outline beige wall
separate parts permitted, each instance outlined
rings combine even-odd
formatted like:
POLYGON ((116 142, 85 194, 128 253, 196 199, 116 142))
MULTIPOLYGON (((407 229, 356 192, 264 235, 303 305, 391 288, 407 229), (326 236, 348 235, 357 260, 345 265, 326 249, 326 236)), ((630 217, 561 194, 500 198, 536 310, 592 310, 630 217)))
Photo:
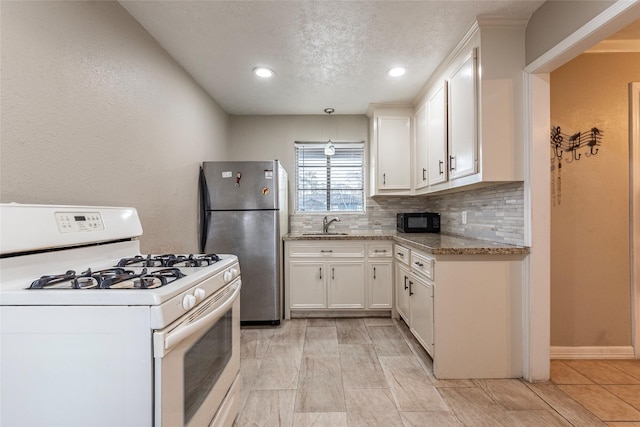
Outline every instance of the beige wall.
MULTIPOLYGON (((628 82, 640 80, 640 53, 622 54, 584 54, 551 73, 551 124, 570 134, 596 127, 605 131, 599 154, 588 158, 583 154, 581 159, 572 163, 562 162, 560 204, 556 185, 551 210, 551 346, 625 346, 631 343, 629 240, 629 187, 628 82)), ((552 178, 557 179, 557 169, 552 178)))
POLYGON ((1 1, 1 127, 0 198, 1 202, 134 206, 139 211, 144 229, 143 252, 197 251, 197 191, 198 165, 203 160, 217 160, 226 158, 228 116, 117 2, 15 2, 1 1))
POLYGON ((278 159, 289 174, 289 211, 293 213, 293 188, 295 184, 295 156, 294 141, 327 141, 329 138, 333 140, 365 141, 368 145, 368 118, 363 115, 336 115, 331 117, 320 115, 300 115, 298 116, 231 116, 229 132, 229 160, 255 160, 278 159))

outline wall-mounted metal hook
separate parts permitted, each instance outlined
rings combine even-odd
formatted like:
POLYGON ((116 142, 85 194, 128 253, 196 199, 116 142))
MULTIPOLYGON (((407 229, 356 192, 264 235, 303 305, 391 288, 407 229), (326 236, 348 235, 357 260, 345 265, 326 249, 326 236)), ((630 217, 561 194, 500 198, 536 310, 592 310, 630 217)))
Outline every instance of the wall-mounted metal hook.
POLYGON ((581 154, 577 153, 577 148, 579 147, 576 147, 571 150, 573 154, 573 160, 579 160, 581 156, 581 154))
POLYGON ((556 143, 554 149, 555 147, 555 154, 557 158, 561 159, 563 154, 563 152, 560 143, 556 143))

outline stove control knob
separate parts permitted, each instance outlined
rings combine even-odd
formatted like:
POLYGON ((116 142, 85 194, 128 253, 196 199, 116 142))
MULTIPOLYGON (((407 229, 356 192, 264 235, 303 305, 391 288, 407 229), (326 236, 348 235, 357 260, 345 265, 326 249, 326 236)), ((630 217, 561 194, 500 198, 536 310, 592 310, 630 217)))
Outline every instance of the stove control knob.
POLYGON ((223 279, 225 283, 226 283, 230 282, 233 278, 233 274, 232 271, 228 270, 230 271, 225 271, 223 275, 223 279))
POLYGON ((196 288, 194 292, 194 296, 197 301, 199 301, 203 300, 206 294, 205 290, 201 288, 196 288))
POLYGON ((189 294, 184 296, 182 304, 185 310, 189 310, 195 306, 196 302, 196 297, 193 295, 189 295, 189 294))

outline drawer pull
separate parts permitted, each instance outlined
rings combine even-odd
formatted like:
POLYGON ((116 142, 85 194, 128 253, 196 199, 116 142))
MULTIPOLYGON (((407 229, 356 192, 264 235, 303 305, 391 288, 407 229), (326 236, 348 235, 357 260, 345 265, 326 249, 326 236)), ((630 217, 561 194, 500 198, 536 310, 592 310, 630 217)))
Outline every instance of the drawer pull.
POLYGON ((424 264, 417 261, 413 263, 419 266, 419 267, 423 267, 424 265, 424 264))
POLYGON ((324 253, 331 253, 334 251, 332 250, 322 250, 319 252, 324 253))
POLYGON ((400 252, 397 252, 397 255, 401 257, 404 257, 404 254, 400 252))
POLYGON ((385 253, 388 251, 385 249, 377 249, 373 251, 376 253, 385 253))

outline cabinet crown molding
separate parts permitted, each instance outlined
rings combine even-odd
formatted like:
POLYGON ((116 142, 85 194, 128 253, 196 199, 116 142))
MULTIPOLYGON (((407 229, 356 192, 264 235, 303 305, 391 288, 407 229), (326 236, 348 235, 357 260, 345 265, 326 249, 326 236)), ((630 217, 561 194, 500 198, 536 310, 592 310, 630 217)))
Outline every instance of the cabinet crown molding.
POLYGON ((373 119, 374 113, 378 110, 385 109, 390 110, 394 110, 408 109, 413 110, 413 105, 410 103, 371 103, 367 109, 366 116, 373 119))

